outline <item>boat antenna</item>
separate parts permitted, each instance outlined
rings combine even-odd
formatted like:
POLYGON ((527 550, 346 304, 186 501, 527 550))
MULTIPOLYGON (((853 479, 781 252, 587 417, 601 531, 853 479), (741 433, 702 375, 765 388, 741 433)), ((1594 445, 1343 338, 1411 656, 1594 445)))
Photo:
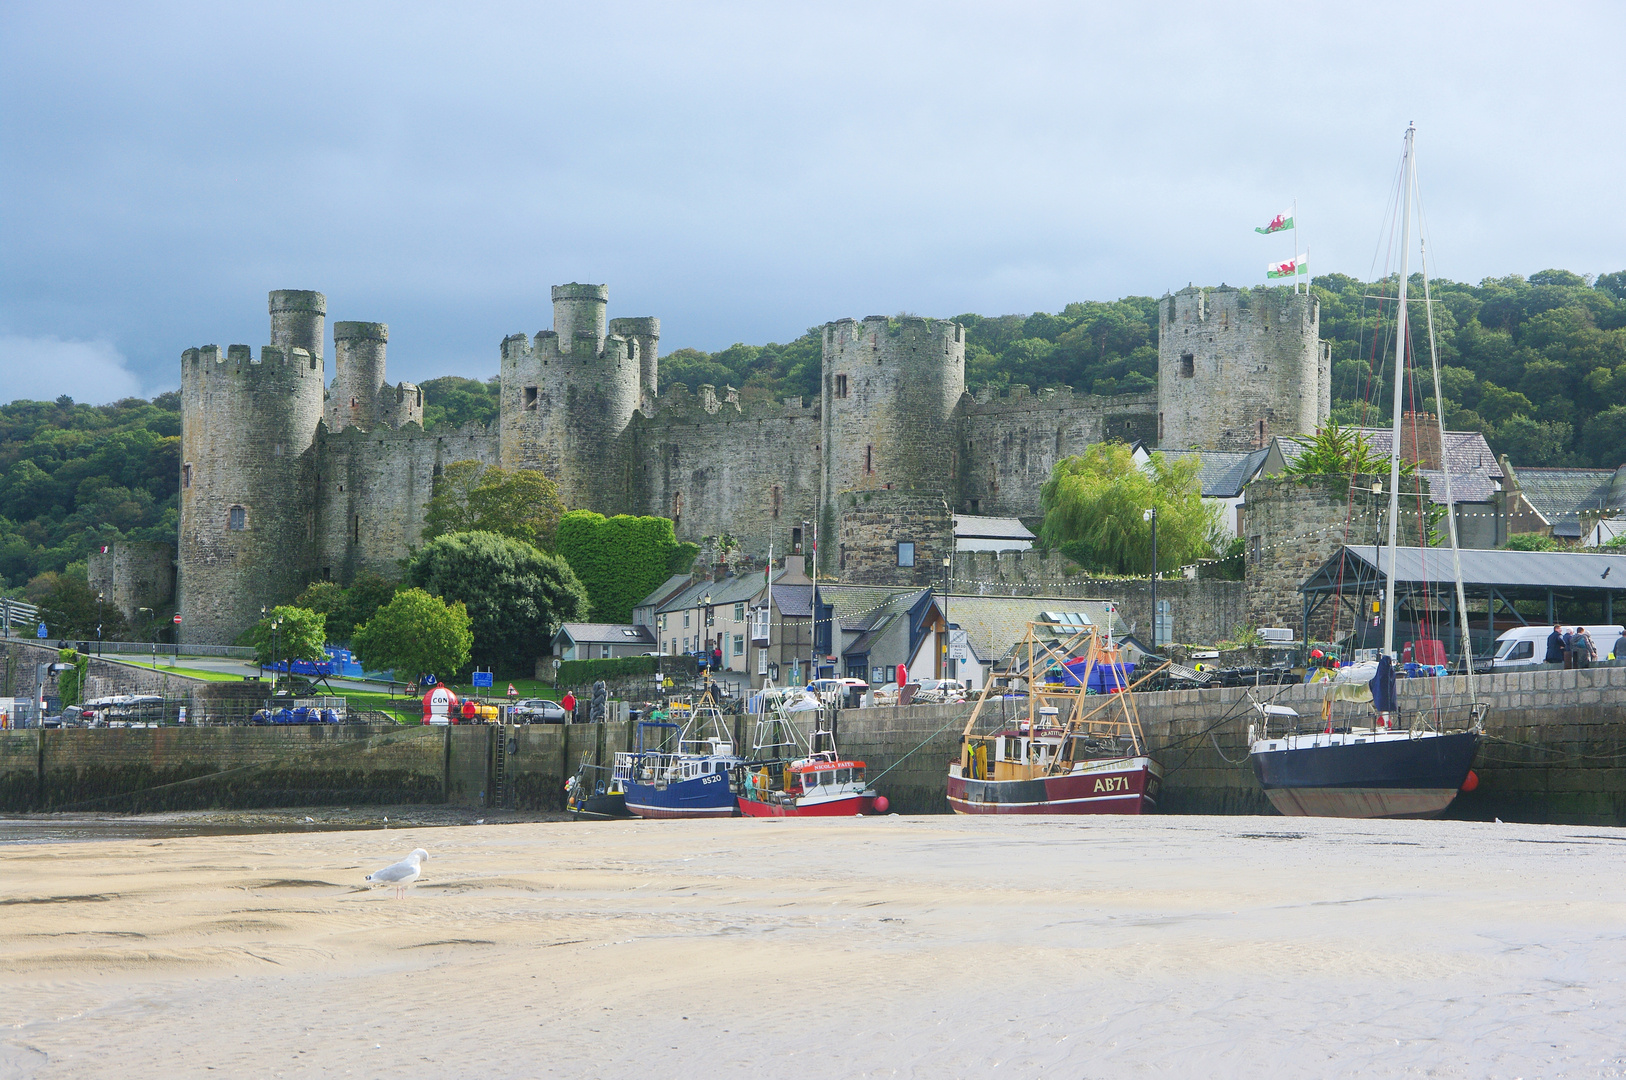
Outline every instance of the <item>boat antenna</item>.
POLYGON ((1404 381, 1404 358, 1408 336, 1407 289, 1411 204, 1413 178, 1415 125, 1410 123, 1405 134, 1402 187, 1401 243, 1397 297, 1393 400, 1388 533, 1388 567, 1385 576, 1384 621, 1384 654, 1394 658, 1395 602, 1401 433, 1404 381))

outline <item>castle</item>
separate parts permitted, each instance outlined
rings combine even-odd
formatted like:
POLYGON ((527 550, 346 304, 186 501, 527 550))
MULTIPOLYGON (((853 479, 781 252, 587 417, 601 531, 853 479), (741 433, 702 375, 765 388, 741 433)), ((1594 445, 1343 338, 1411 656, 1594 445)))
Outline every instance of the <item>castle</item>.
MULTIPOLYGON (((385 381, 386 325, 346 321, 333 324, 333 379, 325 383, 326 297, 306 290, 270 293, 271 339, 256 359, 245 345, 188 349, 182 356, 182 467, 177 589, 185 643, 229 643, 272 605, 289 601, 315 579, 347 582, 364 569, 391 576, 421 535, 434 479, 447 463, 469 460, 546 472, 569 507, 671 517, 681 540, 730 534, 753 556, 801 551, 814 537, 836 537, 838 494, 889 491, 930 496, 955 512, 1032 518, 1039 513, 1039 489, 1058 460, 1108 438, 1182 449, 1255 449, 1276 433, 1313 432, 1330 408, 1329 354, 1319 339, 1319 304, 1309 295, 1189 287, 1161 299, 1157 394, 1092 396, 1057 388, 966 391, 964 329, 955 322, 917 317, 842 319, 824 325, 820 400, 744 404, 731 389, 673 387, 658 395, 659 319, 607 318, 608 288, 574 283, 553 287, 553 331, 506 337, 500 347, 501 413, 496 427, 424 432, 422 389, 385 381)), ((827 543, 819 554, 820 574, 840 574, 842 555, 827 543)))

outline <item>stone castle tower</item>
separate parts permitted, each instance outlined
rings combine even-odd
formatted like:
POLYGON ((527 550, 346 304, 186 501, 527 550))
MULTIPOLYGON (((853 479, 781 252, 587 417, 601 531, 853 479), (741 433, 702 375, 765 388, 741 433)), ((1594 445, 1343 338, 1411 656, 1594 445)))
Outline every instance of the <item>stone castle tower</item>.
POLYGON ((1155 441, 1172 448, 1250 449, 1275 433, 1313 431, 1330 406, 1327 355, 1317 342, 1318 311, 1313 297, 1225 289, 1185 289, 1161 302, 1159 393, 1100 397, 1062 387, 965 390, 965 329, 953 321, 908 317, 835 320, 822 328, 821 392, 817 400, 765 401, 726 387, 658 389, 660 322, 654 317, 607 320, 607 286, 573 283, 552 288, 554 330, 504 338, 500 348, 500 405, 497 425, 423 431, 424 395, 418 386, 385 382, 386 325, 372 322, 335 322, 333 382, 324 389, 325 298, 319 292, 281 291, 270 294, 271 342, 255 360, 247 346, 192 348, 182 356, 183 467, 177 587, 186 642, 228 643, 259 618, 260 608, 290 601, 313 580, 351 581, 362 571, 393 576, 424 530, 427 503, 444 465, 467 460, 546 472, 571 508, 671 516, 683 541, 729 534, 752 556, 804 551, 818 529, 822 573, 840 573, 839 562, 895 575, 902 529, 916 533, 917 574, 929 577, 940 555, 933 539, 953 512, 1035 518, 1040 488, 1056 461, 1105 439, 1155 441))
POLYGON ((1313 296, 1277 290, 1241 290, 1222 286, 1215 289, 1186 288, 1163 298, 1159 304, 1158 446, 1172 449, 1253 450, 1266 446, 1273 434, 1313 433, 1330 414, 1330 353, 1319 340, 1319 303, 1313 296))
POLYGON ((247 345, 188 349, 182 356, 182 465, 178 559, 183 641, 230 641, 259 618, 260 607, 285 602, 306 586, 314 552, 315 524, 310 493, 315 467, 311 451, 323 415, 325 298, 320 292, 276 291, 270 294, 271 341, 255 359, 247 345))
POLYGON ((607 324, 608 287, 573 283, 553 287, 554 330, 538 332, 532 340, 519 333, 503 340, 501 348, 501 464, 508 469, 538 469, 554 479, 567 507, 596 505, 608 487, 623 493, 631 482, 618 460, 617 438, 627 429, 634 412, 655 398, 660 322, 654 317, 623 319, 607 324))

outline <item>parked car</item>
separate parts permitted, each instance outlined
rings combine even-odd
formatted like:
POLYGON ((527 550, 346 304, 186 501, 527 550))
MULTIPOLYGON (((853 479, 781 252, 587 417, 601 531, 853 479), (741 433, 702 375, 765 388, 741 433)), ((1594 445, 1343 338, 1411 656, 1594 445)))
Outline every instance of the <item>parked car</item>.
POLYGON ((532 723, 565 723, 569 721, 566 712, 558 702, 548 699, 525 699, 515 703, 511 709, 510 715, 515 722, 532 723))

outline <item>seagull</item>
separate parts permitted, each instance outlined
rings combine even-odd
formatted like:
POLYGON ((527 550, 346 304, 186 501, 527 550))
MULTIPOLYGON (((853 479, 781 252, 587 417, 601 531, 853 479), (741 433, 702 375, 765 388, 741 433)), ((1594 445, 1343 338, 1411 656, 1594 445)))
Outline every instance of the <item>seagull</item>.
POLYGON ((395 885, 398 898, 404 898, 406 889, 419 877, 421 870, 421 862, 428 858, 428 853, 422 848, 413 851, 402 860, 366 876, 365 881, 372 883, 389 883, 395 885))

